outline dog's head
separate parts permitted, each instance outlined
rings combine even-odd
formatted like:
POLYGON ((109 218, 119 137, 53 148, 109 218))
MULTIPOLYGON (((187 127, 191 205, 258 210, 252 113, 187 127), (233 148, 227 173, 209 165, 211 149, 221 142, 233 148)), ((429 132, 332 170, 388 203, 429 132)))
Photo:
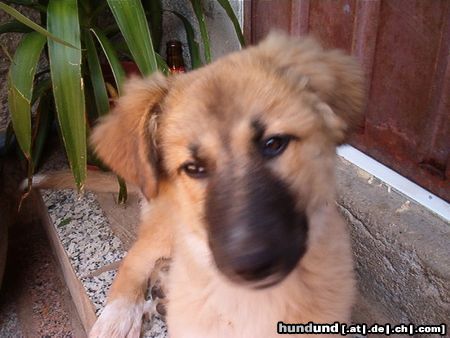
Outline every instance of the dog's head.
POLYGON ((217 267, 232 280, 242 283, 250 283, 255 287, 264 287, 282 280, 296 265, 307 250, 310 214, 324 203, 334 203, 334 158, 336 145, 342 143, 359 118, 364 100, 362 73, 353 59, 338 51, 325 51, 313 40, 291 38, 281 34, 272 34, 257 46, 230 55, 204 68, 182 75, 166 78, 159 74, 143 80, 135 79, 128 83, 125 95, 119 99, 113 112, 96 128, 92 139, 100 158, 121 176, 140 187, 148 200, 158 195, 158 184, 163 180, 174 186, 181 206, 180 212, 190 233, 207 242, 217 267))

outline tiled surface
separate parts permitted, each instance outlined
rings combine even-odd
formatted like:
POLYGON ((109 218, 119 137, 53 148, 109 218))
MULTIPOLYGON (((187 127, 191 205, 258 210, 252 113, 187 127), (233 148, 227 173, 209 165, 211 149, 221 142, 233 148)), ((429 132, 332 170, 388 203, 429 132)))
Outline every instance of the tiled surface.
POLYGON ((108 224, 108 221, 96 200, 94 194, 86 192, 82 197, 72 190, 62 190, 60 191, 43 191, 42 196, 52 221, 56 227, 57 233, 63 246, 78 277, 82 278, 91 274, 100 268, 108 264, 121 260, 125 253, 119 239, 114 236, 108 224))
POLYGON ((144 329, 144 333, 142 337, 147 338, 166 338, 167 336, 167 329, 165 323, 160 319, 156 317, 152 319, 154 320, 146 320, 143 325, 144 329))
POLYGON ((106 299, 107 291, 110 287, 116 275, 117 270, 112 270, 110 271, 106 271, 97 276, 93 276, 83 277, 81 281, 89 297, 94 305, 97 316, 101 313, 101 311, 106 304, 106 299))
MULTIPOLYGON (((81 281, 87 294, 94 305, 96 313, 98 316, 106 303, 106 295, 116 274, 116 269, 107 270, 109 265, 116 266, 115 262, 120 261, 126 253, 120 241, 111 230, 109 222, 96 199, 94 193, 87 192, 81 196, 72 190, 61 190, 59 191, 42 191, 41 194, 60 241, 66 252, 77 276, 81 281)), ((157 317, 144 323, 144 337, 159 338, 165 338, 167 334, 165 324, 157 317)))

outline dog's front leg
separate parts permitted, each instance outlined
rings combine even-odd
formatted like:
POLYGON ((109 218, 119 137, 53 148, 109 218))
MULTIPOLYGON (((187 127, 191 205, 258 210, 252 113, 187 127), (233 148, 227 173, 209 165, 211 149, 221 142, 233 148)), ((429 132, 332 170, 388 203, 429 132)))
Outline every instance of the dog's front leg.
POLYGON ((143 224, 141 228, 142 230, 137 241, 132 247, 123 261, 109 293, 107 304, 91 330, 89 337, 96 337, 118 338, 125 337, 132 338, 139 337, 141 329, 145 298, 145 293, 147 288, 149 276, 153 269, 157 260, 162 257, 170 257, 172 242, 172 237, 171 228, 165 224, 143 224))

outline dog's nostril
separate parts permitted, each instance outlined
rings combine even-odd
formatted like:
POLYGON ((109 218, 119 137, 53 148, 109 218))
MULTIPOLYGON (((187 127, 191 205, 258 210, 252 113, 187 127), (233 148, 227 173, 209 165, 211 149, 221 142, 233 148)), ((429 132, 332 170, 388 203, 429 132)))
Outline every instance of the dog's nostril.
POLYGON ((250 281, 254 281, 261 280, 271 275, 275 272, 279 262, 275 259, 270 257, 260 257, 258 254, 253 257, 247 257, 239 259, 237 264, 234 270, 237 275, 245 280, 250 281))

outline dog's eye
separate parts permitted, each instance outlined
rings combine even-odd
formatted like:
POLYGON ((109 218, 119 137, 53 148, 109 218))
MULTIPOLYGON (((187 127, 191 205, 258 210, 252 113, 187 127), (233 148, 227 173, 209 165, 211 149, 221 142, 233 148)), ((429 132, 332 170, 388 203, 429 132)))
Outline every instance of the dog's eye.
POLYGON ((273 136, 262 140, 261 145, 261 153, 264 157, 268 158, 272 158, 277 156, 281 154, 286 148, 290 142, 291 138, 290 136, 285 136, 281 135, 279 136, 273 136))
POLYGON ((185 164, 181 168, 189 177, 199 179, 204 178, 207 176, 207 172, 206 167, 198 163, 194 162, 189 162, 185 164))

